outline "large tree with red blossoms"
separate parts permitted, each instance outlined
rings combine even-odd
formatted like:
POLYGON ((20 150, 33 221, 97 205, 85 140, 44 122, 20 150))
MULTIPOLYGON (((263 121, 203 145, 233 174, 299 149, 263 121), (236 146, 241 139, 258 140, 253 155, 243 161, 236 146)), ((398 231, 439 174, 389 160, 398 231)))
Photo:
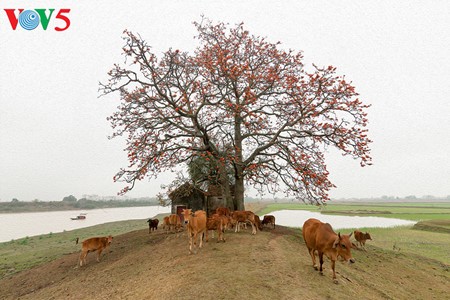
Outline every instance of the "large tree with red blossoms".
POLYGON ((361 166, 370 165, 371 161, 367 128, 367 106, 359 100, 355 87, 342 76, 336 74, 336 68, 332 66, 325 67, 311 66, 309 72, 304 65, 302 52, 281 50, 280 43, 270 43, 264 38, 252 35, 240 24, 232 26, 222 23, 213 24, 210 20, 203 18, 200 23, 193 22, 197 29, 198 48, 192 53, 171 49, 159 56, 155 54, 145 40, 129 31, 124 32, 126 64, 116 64, 109 74, 108 82, 99 86, 102 94, 119 94, 121 103, 114 114, 108 118, 113 128, 113 137, 126 136, 126 148, 130 164, 116 173, 115 180, 125 181, 128 185, 120 192, 124 193, 133 188, 136 181, 153 176, 200 157, 213 161, 222 179, 222 184, 233 184, 235 198, 226 204, 233 209, 244 209, 244 190, 246 185, 271 192, 282 190, 300 200, 314 204, 320 204, 329 199, 328 191, 334 186, 329 179, 324 157, 327 147, 335 147, 343 154, 360 160, 361 166), (226 182, 231 169, 233 182, 226 182))

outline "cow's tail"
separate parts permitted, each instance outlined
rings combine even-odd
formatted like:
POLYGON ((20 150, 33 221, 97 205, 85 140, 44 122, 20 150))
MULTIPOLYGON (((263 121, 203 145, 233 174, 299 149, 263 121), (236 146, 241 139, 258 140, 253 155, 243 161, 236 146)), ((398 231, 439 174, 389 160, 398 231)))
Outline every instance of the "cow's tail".
POLYGON ((77 237, 76 239, 76 243, 77 245, 79 241, 79 237, 77 237))

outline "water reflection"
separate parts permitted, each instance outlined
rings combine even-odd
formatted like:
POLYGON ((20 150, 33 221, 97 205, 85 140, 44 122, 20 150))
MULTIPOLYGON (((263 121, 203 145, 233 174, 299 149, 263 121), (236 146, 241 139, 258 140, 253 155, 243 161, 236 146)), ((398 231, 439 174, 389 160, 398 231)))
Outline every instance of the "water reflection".
POLYGON ((147 206, 143 207, 111 208, 104 209, 65 211, 27 213, 0 214, 0 242, 4 242, 29 236, 60 232, 93 226, 94 225, 123 220, 142 219, 153 217, 158 214, 170 212, 170 207, 152 206, 147 206), (71 220, 72 217, 75 217, 81 213, 86 213, 86 220, 71 220))
POLYGON ((292 227, 302 227, 305 221, 310 218, 315 218, 323 222, 328 223, 335 229, 348 228, 379 227, 384 227, 382 228, 390 227, 408 225, 413 225, 417 222, 407 220, 377 217, 344 216, 322 214, 317 212, 313 212, 300 210, 282 210, 278 211, 275 211, 269 214, 276 216, 276 224, 292 227))

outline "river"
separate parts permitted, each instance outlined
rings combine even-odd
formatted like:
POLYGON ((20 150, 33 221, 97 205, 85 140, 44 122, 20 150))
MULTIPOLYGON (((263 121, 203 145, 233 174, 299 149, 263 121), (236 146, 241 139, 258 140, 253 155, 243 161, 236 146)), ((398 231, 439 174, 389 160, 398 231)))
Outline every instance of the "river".
MULTIPOLYGON (((153 217, 159 214, 170 212, 170 207, 152 206, 146 206, 144 207, 112 208, 88 210, 46 212, 5 214, 0 214, 0 242, 4 242, 25 237, 30 236, 67 231, 115 221, 138 219, 145 219, 153 217), (70 219, 82 213, 86 213, 86 220, 72 220, 70 219)), ((408 225, 412 225, 417 222, 405 220, 376 217, 343 216, 322 214, 318 212, 314 212, 299 210, 282 210, 269 213, 275 216, 276 224, 291 227, 302 227, 304 222, 309 218, 315 218, 331 224, 334 229, 349 228, 354 229, 368 227, 388 227, 408 225)))
POLYGON ((25 237, 30 236, 67 231, 115 221, 138 219, 145 219, 150 218, 158 214, 166 213, 170 213, 170 207, 152 206, 145 206, 143 207, 109 208, 102 209, 86 210, 56 211, 50 212, 21 213, 5 214, 0 214, 0 242, 4 242, 25 237), (70 219, 77 216, 82 213, 86 213, 86 220, 72 220, 70 219))
POLYGON ((318 212, 314 212, 299 210, 281 210, 270 213, 270 214, 275 216, 276 224, 291 227, 302 227, 305 221, 310 218, 316 218, 323 222, 332 224, 333 229, 340 229, 344 228, 355 229, 367 227, 380 227, 382 228, 398 226, 414 225, 417 222, 407 220, 391 218, 378 217, 368 216, 369 217, 332 215, 322 214, 318 212))

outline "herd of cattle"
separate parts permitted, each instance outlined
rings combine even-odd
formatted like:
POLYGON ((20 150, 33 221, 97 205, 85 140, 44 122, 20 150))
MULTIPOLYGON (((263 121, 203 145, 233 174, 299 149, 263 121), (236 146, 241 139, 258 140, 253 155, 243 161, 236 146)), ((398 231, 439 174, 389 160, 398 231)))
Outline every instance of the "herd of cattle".
MULTIPOLYGON (((206 212, 202 210, 198 210, 194 212, 190 209, 184 209, 180 215, 176 214, 172 214, 163 218, 162 228, 166 233, 173 232, 178 232, 186 228, 189 236, 189 253, 196 252, 197 240, 199 249, 203 244, 203 239, 207 242, 209 239, 209 231, 217 232, 218 237, 216 242, 225 242, 224 234, 226 230, 234 228, 235 232, 240 231, 241 226, 247 226, 249 223, 252 227, 252 234, 256 234, 258 230, 262 230, 265 225, 275 228, 275 217, 271 215, 266 215, 261 222, 259 216, 250 211, 235 211, 231 212, 228 208, 220 207, 211 216, 207 217, 206 212)), ((157 229, 159 224, 159 219, 149 219, 149 233, 157 229)))
MULTIPOLYGON (((189 253, 197 253, 196 247, 202 248, 204 239, 207 243, 210 231, 217 232, 217 242, 225 242, 224 233, 228 230, 233 229, 238 233, 241 227, 251 225, 252 229, 252 234, 256 234, 258 230, 263 230, 264 226, 269 226, 275 230, 275 217, 272 215, 265 215, 262 221, 259 216, 250 211, 235 211, 231 212, 228 208, 222 207, 218 207, 214 213, 208 217, 205 211, 199 210, 194 212, 190 209, 183 209, 181 215, 176 214, 172 214, 163 218, 161 227, 166 233, 173 232, 178 232, 186 229, 189 239, 189 253)), ((334 282, 338 284, 335 271, 335 262, 339 257, 345 261, 351 263, 355 262, 351 253, 351 248, 356 249, 359 247, 349 239, 353 235, 359 246, 365 250, 365 244, 366 240, 371 240, 370 234, 356 230, 347 235, 334 232, 330 224, 312 218, 305 221, 302 230, 302 234, 309 253, 311 257, 314 268, 323 274, 323 255, 327 256, 331 261, 334 282), (320 266, 316 264, 316 254, 318 255, 320 266)), ((85 263, 86 255, 90 252, 97 251, 97 262, 100 258, 100 254, 112 243, 112 236, 91 238, 83 241, 82 250, 79 260, 80 267, 85 263)), ((149 219, 149 233, 158 229, 159 223, 159 219, 149 219)))

